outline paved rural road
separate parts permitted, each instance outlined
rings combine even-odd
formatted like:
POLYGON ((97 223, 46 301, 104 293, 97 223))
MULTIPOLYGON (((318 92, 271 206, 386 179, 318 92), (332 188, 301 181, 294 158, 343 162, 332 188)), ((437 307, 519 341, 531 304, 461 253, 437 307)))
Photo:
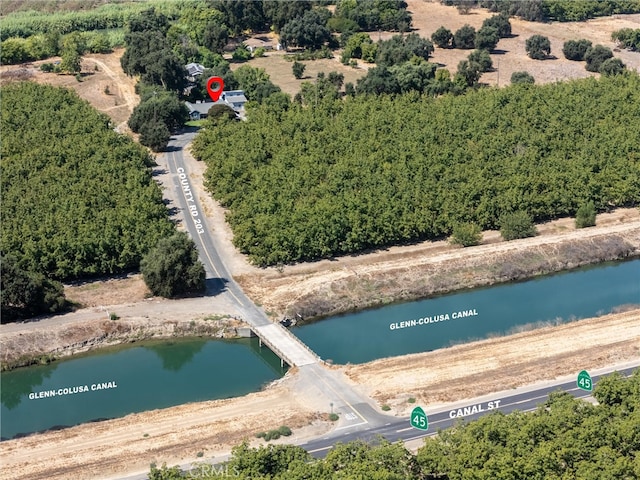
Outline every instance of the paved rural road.
MULTIPOLYGON (((188 168, 182 152, 190 143, 196 135, 196 130, 189 130, 179 135, 175 136, 169 144, 168 151, 162 154, 161 162, 168 170, 169 175, 164 177, 165 186, 173 191, 171 196, 184 218, 184 224, 196 244, 207 273, 207 295, 227 295, 232 303, 236 306, 243 320, 259 331, 272 329, 276 326, 267 318, 266 314, 249 299, 233 279, 218 252, 215 235, 211 235, 211 231, 190 179, 188 168)), ((319 358, 312 351, 298 353, 303 356, 303 360, 299 365, 298 375, 304 388, 321 398, 325 398, 328 413, 331 409, 340 415, 339 428, 363 428, 382 425, 389 422, 389 417, 378 412, 374 409, 372 400, 356 391, 340 377, 339 373, 325 368, 319 358)))
MULTIPOLYGON (((450 428, 462 419, 466 421, 473 420, 497 410, 505 414, 517 411, 523 412, 535 410, 539 404, 543 403, 547 400, 550 393, 561 390, 569 393, 576 398, 588 398, 592 394, 578 388, 575 379, 568 382, 560 382, 541 388, 505 396, 495 395, 487 396, 459 404, 451 404, 445 408, 433 412, 425 411, 428 417, 429 426, 427 431, 421 431, 411 427, 409 418, 400 418, 379 427, 359 432, 344 432, 337 435, 335 431, 330 435, 299 445, 315 457, 320 458, 325 456, 337 442, 346 443, 355 440, 364 440, 368 442, 375 442, 380 435, 391 442, 402 441, 409 441, 435 435, 438 431, 450 428)), ((633 365, 618 371, 625 376, 630 376, 640 363, 633 365)), ((595 386, 603 374, 591 376, 595 386)))
MULTIPOLYGON (((403 441, 408 442, 435 435, 440 431, 451 427, 463 419, 469 421, 498 410, 505 414, 517 411, 524 412, 533 410, 548 399, 549 394, 555 391, 565 391, 577 398, 588 398, 592 394, 577 388, 575 380, 551 382, 540 388, 521 387, 512 394, 493 394, 462 402, 452 403, 433 411, 425 410, 429 421, 428 431, 420 431, 410 426, 408 417, 403 418, 389 417, 390 421, 380 425, 363 428, 336 428, 330 433, 314 440, 299 445, 316 458, 323 458, 338 443, 346 443, 357 440, 375 443, 382 437, 391 442, 403 441), (470 411, 475 411, 476 413, 465 414, 470 411)), ((640 367, 640 362, 633 362, 617 370, 626 377, 630 376, 634 370, 640 367)), ((223 457, 197 463, 210 463, 221 469, 229 457, 223 457)), ((591 375, 595 386, 601 377, 615 371, 615 367, 601 370, 598 375, 591 375)), ((137 475, 123 478, 122 480, 145 480, 147 475, 137 475)), ((185 471, 193 468, 194 464, 184 464, 179 467, 185 471)))

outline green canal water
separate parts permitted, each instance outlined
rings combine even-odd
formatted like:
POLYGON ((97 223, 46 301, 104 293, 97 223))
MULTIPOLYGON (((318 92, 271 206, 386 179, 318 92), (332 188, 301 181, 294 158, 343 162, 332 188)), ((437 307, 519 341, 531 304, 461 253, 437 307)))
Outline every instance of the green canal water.
MULTIPOLYGON (((24 368, 1 374, 1 437, 5 439, 24 434, 191 402, 244 395, 283 375, 279 359, 254 338, 230 341, 200 339, 168 343, 161 342, 100 352, 47 365, 24 368)), ((298 336, 323 358, 339 363, 360 363, 384 357, 427 351, 496 334, 505 334, 523 325, 544 322, 566 321, 608 313, 621 305, 640 304, 640 259, 543 277, 534 280, 466 291, 444 296, 334 317, 293 329, 298 336)))
POLYGON ((228 341, 195 339, 172 342, 154 342, 143 346, 129 347, 55 362, 45 366, 35 366, 1 373, 1 435, 4 440, 18 435, 108 418, 120 417, 131 413, 207 400, 239 396, 258 390, 265 384, 281 377, 284 373, 277 356, 267 349, 259 347, 257 338, 228 341))
POLYGON ((533 280, 465 291, 429 299, 400 304, 334 317, 292 329, 295 334, 323 359, 330 359, 337 364, 362 363, 381 358, 432 350, 487 337, 493 334, 507 334, 524 325, 551 322, 561 322, 609 313, 617 307, 627 304, 640 304, 640 259, 625 262, 608 264, 538 278, 533 280))

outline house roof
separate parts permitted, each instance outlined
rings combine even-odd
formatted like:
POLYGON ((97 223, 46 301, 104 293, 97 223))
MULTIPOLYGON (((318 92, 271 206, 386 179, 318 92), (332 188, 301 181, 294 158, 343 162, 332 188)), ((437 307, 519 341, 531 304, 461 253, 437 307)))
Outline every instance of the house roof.
POLYGON ((197 111, 200 115, 207 114, 210 108, 215 105, 226 105, 231 107, 238 112, 242 113, 244 103, 248 102, 242 90, 233 90, 231 91, 224 91, 221 96, 216 102, 208 101, 202 101, 194 103, 189 102, 185 102, 186 105, 190 114, 197 111), (241 104, 238 106, 235 104, 241 104))
POLYGON ((185 102, 185 106, 186 105, 190 113, 195 112, 202 114, 207 114, 209 110, 213 105, 220 104, 225 104, 227 103, 221 100, 216 101, 218 102, 201 102, 197 103, 185 102))
POLYGON ((247 98, 242 90, 232 90, 223 92, 221 98, 225 101, 229 103, 247 103, 247 98))
POLYGON ((190 76, 202 75, 204 71, 205 67, 203 65, 196 63, 190 63, 184 66, 190 76))
POLYGON ((244 41, 243 43, 248 47, 252 47, 259 48, 257 47, 269 48, 273 48, 274 43, 270 40, 268 41, 257 38, 253 37, 255 38, 250 38, 244 41))

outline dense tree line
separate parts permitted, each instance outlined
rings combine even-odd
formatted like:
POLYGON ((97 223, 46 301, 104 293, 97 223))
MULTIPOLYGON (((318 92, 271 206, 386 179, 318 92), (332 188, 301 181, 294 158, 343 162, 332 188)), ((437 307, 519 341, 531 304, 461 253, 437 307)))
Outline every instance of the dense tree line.
POLYGON ((574 214, 580 205, 592 200, 599 211, 615 206, 640 203, 640 130, 636 128, 640 101, 640 76, 629 73, 615 77, 583 80, 543 86, 519 85, 504 89, 485 89, 458 97, 448 96, 432 99, 413 94, 390 97, 357 96, 343 101, 319 101, 313 109, 292 105, 288 110, 275 112, 263 107, 253 110, 248 121, 201 132, 192 146, 197 157, 207 162, 206 186, 228 209, 236 246, 259 265, 328 257, 391 244, 449 235, 455 225, 465 222, 495 229, 502 214, 522 210, 537 221, 574 214))
POLYGON ((353 22, 359 30, 366 31, 374 31, 378 30, 408 32, 411 25, 411 14, 406 10, 407 4, 402 0, 339 0, 336 5, 334 25, 345 24, 341 19, 353 22))
POLYGON ((427 480, 445 479, 452 480, 536 479, 555 480, 573 478, 585 480, 609 480, 634 479, 640 477, 640 441, 638 430, 640 423, 640 370, 636 370, 629 379, 615 373, 600 379, 593 393, 599 404, 594 405, 563 392, 554 392, 531 413, 515 412, 507 415, 497 412, 469 422, 462 421, 455 427, 428 438, 414 456, 402 443, 392 444, 383 439, 374 445, 359 441, 335 445, 323 459, 315 460, 301 447, 290 445, 271 445, 250 448, 246 442, 234 448, 227 464, 214 467, 208 464, 196 465, 191 472, 182 472, 179 467, 152 466, 149 480, 174 480, 182 478, 223 479, 231 476, 261 480, 321 480, 344 479, 427 480))
POLYGON ((621 46, 630 50, 635 51, 640 51, 640 28, 638 29, 625 28, 623 29, 612 32, 611 38, 621 46))
POLYGON ((467 9, 471 7, 480 7, 487 8, 491 11, 502 12, 512 16, 518 16, 529 21, 545 22, 550 20, 563 22, 574 21, 582 21, 592 18, 617 14, 640 13, 640 0, 441 0, 442 4, 463 7, 467 9))
POLYGON ((101 5, 97 8, 79 11, 66 11, 54 13, 29 11, 12 13, 0 20, 0 40, 12 37, 20 37, 25 38, 38 34, 57 33, 61 35, 73 32, 80 32, 119 28, 123 28, 130 19, 149 7, 148 3, 164 9, 166 13, 174 15, 178 13, 170 4, 175 2, 150 1, 145 4, 132 2, 101 5))
POLYGON ((175 231, 168 218, 160 190, 151 176, 152 159, 144 149, 126 137, 115 133, 108 119, 70 91, 32 83, 17 83, 3 87, 1 128, 3 135, 1 151, 2 165, 1 175, 3 196, 1 204, 2 222, 1 248, 3 255, 13 255, 24 272, 44 275, 51 279, 68 279, 117 273, 137 268, 143 255, 163 237, 175 231))

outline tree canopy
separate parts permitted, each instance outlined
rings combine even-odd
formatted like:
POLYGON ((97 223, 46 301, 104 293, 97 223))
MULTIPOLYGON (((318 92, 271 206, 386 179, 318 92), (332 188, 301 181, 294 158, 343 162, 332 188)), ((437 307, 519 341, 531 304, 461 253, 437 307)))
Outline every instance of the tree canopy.
MULTIPOLYGON (((390 244, 449 235, 454 226, 468 221, 484 228, 496 228, 501 214, 522 209, 536 221, 571 215, 586 201, 592 200, 599 211, 617 205, 636 205, 640 200, 640 136, 635 105, 640 104, 640 77, 630 71, 622 75, 547 85, 517 85, 503 89, 484 89, 458 97, 448 96, 433 99, 413 93, 393 97, 361 95, 344 100, 316 102, 306 107, 294 104, 286 111, 271 112, 268 108, 255 108, 247 122, 221 126, 216 132, 202 131, 192 145, 196 157, 207 162, 206 186, 229 210, 228 218, 237 247, 259 265, 322 258, 390 244)), ((375 67, 380 86, 399 81, 383 67, 375 67)), ((437 70, 434 82, 451 81, 437 70)))
POLYGON ((182 295, 204 292, 205 284, 205 268, 198 258, 198 253, 194 243, 185 232, 177 232, 170 237, 160 239, 157 245, 146 254, 141 261, 140 268, 145 282, 154 295, 170 298, 182 295))
POLYGON ((547 37, 540 35, 533 35, 526 40, 525 44, 526 52, 530 58, 538 60, 542 60, 546 58, 550 55, 551 51, 551 45, 549 40, 547 37))
POLYGON ((173 231, 160 190, 152 178, 150 168, 152 160, 146 151, 127 137, 114 132, 107 118, 68 90, 28 82, 2 86, 1 129, 3 133, 1 150, 2 226, 1 246, 3 254, 15 255, 24 271, 41 273, 50 278, 64 279, 117 273, 137 268, 141 258, 160 239, 173 231))
POLYGON ((411 453, 401 442, 393 444, 384 439, 379 439, 376 446, 360 441, 336 444, 323 459, 314 459, 301 447, 290 445, 272 445, 250 448, 246 442, 234 448, 228 463, 214 467, 204 462, 185 474, 177 467, 151 468, 150 480, 175 480, 187 477, 217 480, 233 476, 258 480, 325 480, 344 479, 355 480, 520 479, 557 479, 606 480, 631 479, 640 478, 638 430, 640 423, 640 370, 635 370, 631 377, 625 378, 617 372, 600 379, 594 389, 595 405, 560 391, 554 392, 532 412, 516 412, 505 414, 499 411, 468 422, 462 421, 454 427, 426 438, 416 454, 411 453))

